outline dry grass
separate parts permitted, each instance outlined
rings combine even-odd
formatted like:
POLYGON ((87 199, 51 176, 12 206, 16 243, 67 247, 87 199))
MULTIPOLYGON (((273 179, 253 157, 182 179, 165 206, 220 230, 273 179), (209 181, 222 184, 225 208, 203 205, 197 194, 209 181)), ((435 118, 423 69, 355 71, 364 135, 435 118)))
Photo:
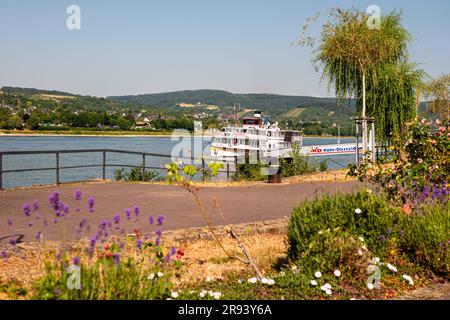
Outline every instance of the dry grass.
MULTIPOLYGON (((199 241, 177 244, 173 244, 185 251, 184 262, 181 272, 181 277, 176 281, 176 285, 187 284, 192 284, 207 278, 221 279, 228 273, 238 273, 245 274, 254 272, 251 266, 235 259, 230 259, 218 246, 213 240, 197 240, 199 241)), ((268 234, 257 234, 259 235, 244 236, 240 238, 263 274, 267 274, 272 268, 279 258, 284 257, 286 250, 286 236, 279 234, 274 235, 268 234)), ((223 238, 223 245, 227 251, 242 256, 235 240, 231 238, 223 238)))

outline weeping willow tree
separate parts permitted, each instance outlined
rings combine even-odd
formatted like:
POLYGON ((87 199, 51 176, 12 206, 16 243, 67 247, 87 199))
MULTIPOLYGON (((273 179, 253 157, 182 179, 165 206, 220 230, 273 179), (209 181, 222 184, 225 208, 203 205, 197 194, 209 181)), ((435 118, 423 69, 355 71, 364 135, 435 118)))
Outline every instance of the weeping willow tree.
POLYGON ((424 84, 423 92, 425 97, 428 101, 427 102, 427 110, 429 113, 433 113, 438 116, 443 120, 446 120, 450 125, 450 74, 444 74, 439 77, 435 79, 432 79, 425 83, 424 84))
POLYGON ((322 77, 327 80, 329 87, 334 87, 336 95, 339 99, 354 97, 357 101, 358 110, 363 120, 363 137, 362 141, 364 153, 367 146, 367 125, 365 120, 368 115, 376 117, 377 138, 383 140, 401 132, 404 122, 415 116, 415 87, 422 74, 414 70, 414 66, 408 62, 407 46, 411 40, 411 36, 401 24, 401 13, 393 12, 381 17, 379 28, 369 28, 367 23, 369 18, 365 13, 355 9, 346 10, 332 9, 329 14, 330 18, 322 27, 319 46, 315 51, 313 61, 318 69, 323 69, 322 77))

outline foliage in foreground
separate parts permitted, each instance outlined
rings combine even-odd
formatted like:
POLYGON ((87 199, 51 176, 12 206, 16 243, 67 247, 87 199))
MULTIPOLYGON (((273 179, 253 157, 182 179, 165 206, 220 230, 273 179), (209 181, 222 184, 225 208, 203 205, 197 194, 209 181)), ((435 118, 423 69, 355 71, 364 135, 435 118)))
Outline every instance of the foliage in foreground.
POLYGON ((409 216, 380 196, 375 196, 367 191, 361 191, 355 194, 343 195, 338 194, 307 202, 294 209, 288 228, 288 256, 291 260, 299 263, 304 269, 309 271, 318 270, 329 272, 335 268, 348 269, 356 276, 362 276, 368 263, 358 266, 358 256, 366 256, 371 259, 377 257, 391 261, 403 256, 407 257, 416 264, 421 265, 445 277, 449 277, 450 265, 450 206, 439 207, 427 206, 422 212, 415 215, 409 216))
POLYGON ((115 170, 114 175, 114 179, 117 181, 125 181, 129 182, 138 181, 142 181, 146 182, 153 181, 160 181, 164 179, 157 172, 149 170, 144 170, 144 171, 140 168, 137 167, 127 171, 123 168, 115 170))

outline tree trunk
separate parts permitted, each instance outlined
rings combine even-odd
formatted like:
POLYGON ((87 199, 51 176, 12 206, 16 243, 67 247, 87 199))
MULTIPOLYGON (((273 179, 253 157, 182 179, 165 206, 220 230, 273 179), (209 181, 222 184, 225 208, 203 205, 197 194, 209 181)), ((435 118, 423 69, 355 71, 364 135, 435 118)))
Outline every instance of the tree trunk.
POLYGON ((366 102, 365 81, 365 71, 363 71, 362 74, 362 92, 363 96, 362 101, 363 99, 362 112, 362 145, 363 153, 362 151, 363 161, 364 161, 367 149, 367 133, 366 112, 366 102))

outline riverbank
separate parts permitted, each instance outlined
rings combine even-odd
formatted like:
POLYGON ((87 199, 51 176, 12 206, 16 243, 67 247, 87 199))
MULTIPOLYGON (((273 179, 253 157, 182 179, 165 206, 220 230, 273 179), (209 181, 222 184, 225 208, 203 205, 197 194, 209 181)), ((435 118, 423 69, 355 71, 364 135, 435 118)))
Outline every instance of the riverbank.
MULTIPOLYGON (((0 136, 25 136, 64 136, 87 137, 92 136, 96 137, 100 136, 115 137, 123 137, 146 136, 158 138, 161 137, 170 137, 172 134, 172 132, 157 131, 153 132, 125 131, 89 131, 91 130, 83 131, 76 130, 72 131, 45 131, 23 130, 0 130, 0 136)), ((313 138, 339 138, 335 136, 307 135, 302 136, 304 139, 313 138)), ((340 136, 341 139, 353 138, 355 137, 349 136, 340 136)), ((211 135, 207 134, 203 134, 204 137, 210 137, 211 135)))

